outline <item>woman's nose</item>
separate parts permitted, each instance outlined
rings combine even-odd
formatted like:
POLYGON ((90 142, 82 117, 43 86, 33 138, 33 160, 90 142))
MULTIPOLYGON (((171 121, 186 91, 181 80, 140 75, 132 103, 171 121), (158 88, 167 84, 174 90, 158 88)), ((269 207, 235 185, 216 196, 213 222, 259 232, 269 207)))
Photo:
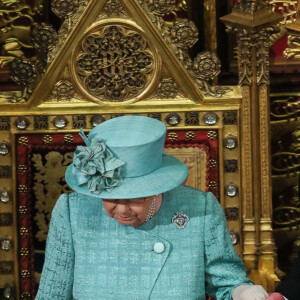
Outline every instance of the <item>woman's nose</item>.
POLYGON ((124 214, 130 209, 127 203, 119 203, 118 205, 117 203, 116 209, 119 214, 124 214))

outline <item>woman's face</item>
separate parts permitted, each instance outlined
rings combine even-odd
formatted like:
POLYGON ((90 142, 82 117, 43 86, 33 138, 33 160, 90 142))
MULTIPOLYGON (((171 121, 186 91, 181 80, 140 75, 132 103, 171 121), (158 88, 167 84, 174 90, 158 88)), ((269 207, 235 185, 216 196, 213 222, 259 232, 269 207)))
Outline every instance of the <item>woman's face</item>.
POLYGON ((121 224, 125 225, 129 225, 134 227, 138 227, 146 221, 147 215, 149 211, 150 206, 153 199, 153 196, 149 197, 130 199, 103 199, 103 206, 108 216, 113 218, 121 224))

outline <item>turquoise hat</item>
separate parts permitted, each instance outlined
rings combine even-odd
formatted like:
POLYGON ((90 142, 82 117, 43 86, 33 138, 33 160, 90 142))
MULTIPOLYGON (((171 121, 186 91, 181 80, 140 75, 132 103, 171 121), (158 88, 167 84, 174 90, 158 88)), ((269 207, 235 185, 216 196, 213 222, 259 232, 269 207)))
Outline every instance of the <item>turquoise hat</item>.
POLYGON ((67 169, 65 177, 68 184, 73 190, 79 193, 101 198, 110 199, 123 199, 145 197, 154 195, 168 191, 180 185, 186 178, 188 174, 187 166, 180 160, 170 155, 163 153, 166 132, 167 130, 165 124, 158 120, 142 116, 130 115, 111 119, 102 123, 91 130, 87 138, 81 129, 80 134, 87 146, 78 146, 74 154, 73 162, 67 169))

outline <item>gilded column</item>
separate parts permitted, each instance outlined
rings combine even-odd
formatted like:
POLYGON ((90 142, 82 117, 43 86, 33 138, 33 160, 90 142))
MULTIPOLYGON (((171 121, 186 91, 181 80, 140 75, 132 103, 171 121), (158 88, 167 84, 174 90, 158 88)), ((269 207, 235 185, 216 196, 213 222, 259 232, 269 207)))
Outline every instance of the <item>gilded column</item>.
POLYGON ((266 0, 242 0, 234 6, 232 13, 221 18, 225 23, 228 31, 232 32, 237 36, 238 50, 239 83, 243 97, 241 117, 241 128, 243 140, 243 147, 241 151, 242 167, 243 227, 243 259, 248 270, 258 274, 263 271, 269 275, 270 281, 277 278, 274 272, 275 259, 274 254, 274 245, 272 235, 272 198, 271 185, 269 117, 269 36, 276 31, 280 16, 272 12, 271 8, 266 0))

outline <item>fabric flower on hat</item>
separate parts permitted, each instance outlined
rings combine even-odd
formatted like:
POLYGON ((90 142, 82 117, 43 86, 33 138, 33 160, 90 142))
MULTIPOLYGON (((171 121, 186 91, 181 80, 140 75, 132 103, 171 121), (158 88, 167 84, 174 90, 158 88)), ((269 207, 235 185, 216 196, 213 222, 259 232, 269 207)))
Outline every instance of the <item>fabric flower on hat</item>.
POLYGON ((84 134, 81 128, 80 134, 87 146, 78 146, 74 154, 73 164, 74 164, 73 172, 75 176, 78 185, 82 185, 87 184, 89 189, 92 193, 99 194, 102 190, 110 191, 121 184, 122 180, 121 172, 121 168, 125 163, 113 155, 113 154, 101 139, 94 139, 90 141, 84 134))

